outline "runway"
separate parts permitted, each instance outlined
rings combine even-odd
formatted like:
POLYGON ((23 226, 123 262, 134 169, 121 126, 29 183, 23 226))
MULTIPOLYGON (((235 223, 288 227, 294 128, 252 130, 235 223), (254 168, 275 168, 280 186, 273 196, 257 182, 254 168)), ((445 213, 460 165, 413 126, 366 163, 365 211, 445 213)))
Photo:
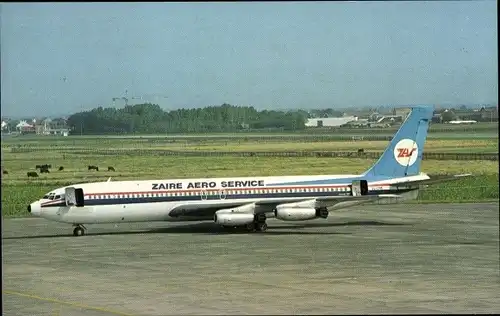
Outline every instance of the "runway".
POLYGON ((154 223, 88 226, 88 236, 72 237, 72 226, 39 219, 3 219, 3 315, 149 315, 216 314, 342 314, 419 313, 494 313, 500 311, 499 246, 499 203, 487 204, 390 205, 368 206, 331 214, 328 219, 290 224, 276 220, 268 220, 269 230, 262 234, 228 234, 212 223, 173 224, 154 223))

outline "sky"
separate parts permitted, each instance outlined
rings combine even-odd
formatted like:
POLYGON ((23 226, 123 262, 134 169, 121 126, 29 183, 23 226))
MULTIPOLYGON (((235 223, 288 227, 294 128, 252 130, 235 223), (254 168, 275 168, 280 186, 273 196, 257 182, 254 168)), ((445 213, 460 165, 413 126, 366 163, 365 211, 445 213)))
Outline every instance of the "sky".
MULTIPOLYGON (((123 100, 111 101, 115 97, 143 97, 143 101, 155 102, 167 110, 218 105, 223 103, 267 109, 348 107, 421 104, 468 104, 497 103, 498 85, 496 0, 484 1, 403 2, 399 1, 375 2, 211 2, 189 3, 1 3, 1 116, 69 114, 97 107, 124 106, 123 100)), ((139 103, 140 99, 130 99, 129 104, 139 103)))

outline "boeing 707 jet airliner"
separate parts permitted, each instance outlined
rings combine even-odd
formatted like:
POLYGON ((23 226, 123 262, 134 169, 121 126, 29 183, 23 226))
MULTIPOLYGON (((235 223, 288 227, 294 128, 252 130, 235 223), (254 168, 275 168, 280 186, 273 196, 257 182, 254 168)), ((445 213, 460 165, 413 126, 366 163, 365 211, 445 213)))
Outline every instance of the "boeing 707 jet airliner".
POLYGON ((113 181, 76 184, 55 189, 28 206, 28 210, 32 215, 59 222, 73 224, 75 236, 85 235, 85 224, 161 221, 194 221, 209 220, 225 227, 240 227, 252 232, 264 232, 267 228, 266 219, 271 217, 286 221, 302 221, 328 217, 330 211, 389 198, 400 199, 418 192, 419 186, 456 179, 463 175, 451 176, 447 178, 433 179, 420 171, 423 149, 434 107, 430 106, 419 106, 414 107, 380 158, 374 165, 361 175, 318 175, 232 178, 178 179, 127 181, 113 181))

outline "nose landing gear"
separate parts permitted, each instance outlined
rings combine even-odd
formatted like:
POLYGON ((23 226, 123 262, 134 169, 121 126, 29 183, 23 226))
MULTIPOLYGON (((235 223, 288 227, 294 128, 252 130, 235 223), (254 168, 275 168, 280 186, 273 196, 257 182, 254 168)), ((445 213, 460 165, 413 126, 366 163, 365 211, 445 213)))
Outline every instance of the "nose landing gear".
POLYGON ((75 227, 73 231, 73 235, 76 236, 83 236, 85 234, 86 230, 85 226, 84 226, 81 224, 74 224, 73 226, 75 227))

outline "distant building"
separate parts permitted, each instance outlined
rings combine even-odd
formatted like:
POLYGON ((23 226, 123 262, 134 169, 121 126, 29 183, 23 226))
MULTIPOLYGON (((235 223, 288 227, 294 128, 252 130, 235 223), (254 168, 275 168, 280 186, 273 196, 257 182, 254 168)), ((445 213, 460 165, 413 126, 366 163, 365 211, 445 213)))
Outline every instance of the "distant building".
POLYGON ((404 119, 405 119, 407 114, 403 115, 405 116, 399 115, 388 115, 380 117, 376 122, 378 124, 391 124, 402 123, 404 119))
POLYGON ((305 124, 306 127, 339 127, 344 125, 350 122, 357 121, 358 118, 355 116, 347 116, 349 117, 323 118, 316 118, 308 119, 306 123, 305 124))
POLYGON ((28 133, 35 133, 35 127, 24 120, 21 120, 16 126, 16 130, 23 134, 28 133))
POLYGON ((473 120, 453 120, 448 122, 451 124, 474 124, 478 122, 474 120, 473 120))
POLYGON ((57 135, 68 136, 69 132, 69 128, 67 127, 66 120, 59 118, 53 120, 49 118, 47 118, 43 120, 42 119, 40 124, 36 124, 36 134, 41 135, 57 135))
POLYGON ((400 116, 404 119, 403 120, 408 116, 412 109, 409 107, 403 107, 399 108, 394 108, 393 112, 393 116, 400 116))
POLYGON ((434 114, 431 120, 432 123, 442 123, 443 121, 442 115, 438 113, 439 114, 434 114))
POLYGON ((352 121, 347 123, 344 125, 342 126, 353 128, 357 128, 370 127, 370 123, 369 119, 359 119, 359 117, 356 121, 352 121))
POLYGON ((379 112, 373 112, 368 118, 368 119, 370 122, 374 122, 378 121, 382 116, 383 118, 383 115, 378 113, 379 112))
POLYGON ((481 117, 482 120, 485 121, 494 122, 498 121, 498 106, 494 106, 492 107, 486 107, 488 108, 483 107, 479 110, 481 117))
POLYGON ((480 118, 480 114, 477 112, 472 111, 474 110, 468 109, 455 109, 450 111, 452 112, 454 117, 458 118, 458 120, 462 120, 466 121, 471 120, 478 120, 476 119, 480 118))

